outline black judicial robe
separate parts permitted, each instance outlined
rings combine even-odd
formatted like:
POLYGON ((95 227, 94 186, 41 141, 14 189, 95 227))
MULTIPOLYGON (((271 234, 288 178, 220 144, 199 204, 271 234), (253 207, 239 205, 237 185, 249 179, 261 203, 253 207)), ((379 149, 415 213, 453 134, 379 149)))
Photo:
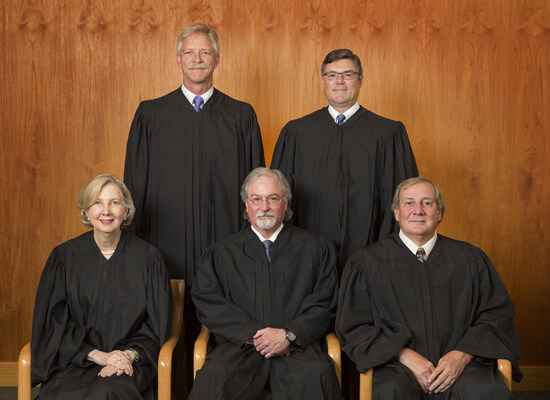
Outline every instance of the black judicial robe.
POLYGON ((419 174, 404 124, 381 117, 362 107, 343 125, 336 124, 325 107, 313 113, 288 123, 281 132, 275 149, 271 166, 282 171, 289 179, 293 188, 293 206, 296 225, 319 234, 336 244, 339 251, 339 268, 343 267, 348 257, 357 250, 390 234, 395 229, 391 203, 395 187, 405 179, 419 174))
POLYGON ((351 257, 345 269, 340 288, 336 329, 343 345, 343 349, 354 362, 361 373, 371 368, 383 366, 396 360, 401 349, 408 346, 436 365, 440 358, 451 350, 460 350, 481 358, 492 359, 504 358, 512 361, 515 380, 522 378, 518 368, 519 346, 513 321, 514 309, 508 294, 491 262, 484 252, 475 246, 440 235, 426 263, 420 263, 396 234, 357 253, 351 257))
POLYGON ((41 277, 37 292, 33 320, 31 348, 32 360, 31 368, 33 386, 42 383, 39 399, 73 400, 78 399, 98 400, 110 398, 125 399, 142 399, 155 398, 157 360, 160 347, 169 332, 171 295, 167 273, 160 252, 149 244, 130 233, 123 231, 115 252, 109 260, 105 259, 94 240, 93 232, 89 231, 56 247, 49 256, 41 277), (134 375, 130 377, 126 375, 103 378, 97 376, 102 367, 87 360, 87 354, 95 349, 107 352, 129 348, 137 350, 141 360, 134 362, 134 375))
POLYGON ((260 399, 264 398, 283 399, 339 399, 340 395, 334 368, 324 348, 325 335, 330 331, 335 313, 337 281, 334 252, 331 245, 303 230, 286 224, 274 244, 271 253, 272 263, 268 262, 263 245, 249 227, 211 247, 197 272, 192 289, 192 297, 198 312, 199 320, 210 329, 215 347, 209 353, 204 367, 197 376, 190 399, 260 399), (268 326, 287 329, 297 334, 296 347, 289 356, 265 359, 247 342, 258 330, 268 326), (271 394, 261 392, 270 385, 271 394))
POLYGON ((202 253, 210 244, 240 230, 245 225, 239 195, 240 186, 246 176, 253 168, 265 165, 260 131, 253 108, 248 104, 236 100, 216 90, 200 112, 196 113, 179 88, 163 97, 142 102, 135 113, 127 144, 124 179, 134 198, 136 209, 134 224, 137 235, 155 245, 161 250, 172 278, 184 279, 189 286, 202 253))

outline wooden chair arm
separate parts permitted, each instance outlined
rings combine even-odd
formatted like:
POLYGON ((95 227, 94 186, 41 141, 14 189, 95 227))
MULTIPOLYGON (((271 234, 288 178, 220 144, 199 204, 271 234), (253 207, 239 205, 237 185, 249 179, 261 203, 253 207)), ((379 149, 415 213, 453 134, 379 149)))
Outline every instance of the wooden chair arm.
POLYGON ((194 349, 194 362, 193 360, 194 378, 195 378, 198 371, 203 367, 206 357, 209 337, 209 333, 208 329, 202 325, 200 333, 195 342, 194 349))
POLYGON ((500 373, 507 387, 510 392, 512 391, 512 368, 511 363, 509 360, 503 359, 498 359, 497 362, 497 366, 500 373))
POLYGON ((18 364, 18 400, 31 400, 31 395, 32 391, 31 384, 31 358, 30 343, 26 343, 21 350, 19 355, 18 364))
POLYGON ((360 387, 359 400, 372 400, 373 378, 373 370, 372 368, 365 372, 360 374, 360 387))
POLYGON ((334 363, 338 381, 341 386, 341 347, 339 341, 337 337, 334 333, 331 333, 326 336, 327 348, 328 354, 334 363))
POLYGON ((171 335, 161 348, 159 353, 158 362, 158 400, 171 400, 171 395, 172 362, 174 350, 179 340, 182 327, 183 309, 183 299, 185 288, 183 280, 170 280, 172 299, 171 331, 171 335))
POLYGON ((172 366, 172 358, 174 350, 179 340, 179 336, 171 336, 164 344, 161 348, 158 360, 158 368, 157 372, 158 376, 158 400, 171 400, 171 388, 172 366))

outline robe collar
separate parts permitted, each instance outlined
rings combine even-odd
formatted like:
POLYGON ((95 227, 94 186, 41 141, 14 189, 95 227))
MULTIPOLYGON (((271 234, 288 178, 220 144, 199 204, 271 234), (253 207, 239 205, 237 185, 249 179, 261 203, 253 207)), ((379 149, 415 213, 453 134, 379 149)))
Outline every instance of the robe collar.
MULTIPOLYGON (((263 262, 265 258, 265 249, 262 242, 249 225, 243 230, 244 238, 243 252, 248 256, 259 262, 263 262)), ((288 223, 283 225, 282 229, 278 235, 277 239, 274 243, 272 249, 272 263, 277 257, 277 249, 282 248, 289 242, 291 234, 291 224, 288 223)))

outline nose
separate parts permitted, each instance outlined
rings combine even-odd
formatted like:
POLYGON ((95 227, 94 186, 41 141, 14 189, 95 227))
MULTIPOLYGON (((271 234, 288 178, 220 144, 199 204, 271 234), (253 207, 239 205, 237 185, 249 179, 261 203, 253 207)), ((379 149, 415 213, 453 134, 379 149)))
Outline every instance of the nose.
POLYGON ((100 214, 103 215, 108 215, 110 214, 110 210, 111 208, 110 204, 106 204, 102 203, 101 205, 100 203, 100 214))
POLYGON ((261 201, 260 205, 260 209, 263 211, 268 211, 270 208, 270 201, 266 198, 262 198, 261 201))
POLYGON ((345 82, 344 77, 343 75, 339 74, 340 75, 336 75, 335 81, 336 83, 341 84, 345 82))
POLYGON ((424 209, 422 203, 416 203, 414 206, 413 210, 414 214, 419 215, 423 215, 424 213, 424 209))

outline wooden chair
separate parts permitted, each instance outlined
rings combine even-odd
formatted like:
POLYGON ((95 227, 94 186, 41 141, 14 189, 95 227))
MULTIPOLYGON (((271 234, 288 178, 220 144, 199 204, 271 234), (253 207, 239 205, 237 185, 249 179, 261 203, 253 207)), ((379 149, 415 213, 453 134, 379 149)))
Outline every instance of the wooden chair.
MULTIPOLYGON (((171 335, 161 348, 158 360, 158 400, 171 400, 171 394, 172 355, 175 347, 179 339, 182 325, 183 307, 183 299, 185 288, 183 280, 171 280, 172 306, 171 335)), ((23 347, 20 353, 18 363, 18 400, 31 400, 32 391, 31 384, 31 360, 30 343, 26 343, 23 347)))
MULTIPOLYGON (((360 385, 359 400, 372 400, 373 373, 373 369, 370 369, 366 372, 360 374, 360 385)), ((498 359, 497 363, 498 369, 509 391, 512 391, 512 374, 511 361, 503 359, 498 359)))
MULTIPOLYGON (((195 342, 194 349, 194 358, 193 362, 194 376, 195 378, 197 373, 203 366, 206 358, 209 336, 209 330, 204 326, 202 326, 200 333, 195 342)), ((327 348, 328 355, 334 363, 338 381, 341 385, 341 350, 339 341, 335 334, 331 333, 326 336, 327 348)))

